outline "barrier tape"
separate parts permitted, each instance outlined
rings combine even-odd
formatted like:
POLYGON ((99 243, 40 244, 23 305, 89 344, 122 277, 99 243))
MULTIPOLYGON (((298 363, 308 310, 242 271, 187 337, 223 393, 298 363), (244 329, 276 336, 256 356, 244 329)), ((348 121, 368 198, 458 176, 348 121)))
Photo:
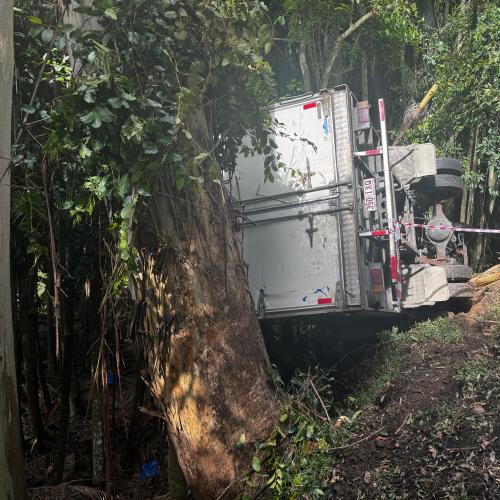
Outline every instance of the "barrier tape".
POLYGON ((407 226, 420 228, 437 229, 449 230, 457 232, 485 233, 500 234, 500 229, 484 229, 464 227, 457 227, 441 225, 437 225, 416 223, 408 223, 400 222, 400 224, 407 226))
MULTIPOLYGON (((399 224, 406 226, 427 229, 434 229, 449 230, 457 232, 483 233, 496 234, 500 234, 500 229, 483 229, 463 227, 457 227, 441 225, 437 225, 416 223, 408 223, 400 222, 399 224)), ((385 236, 389 235, 389 229, 381 229, 383 230, 378 230, 363 232, 359 233, 359 236, 371 236, 376 237, 385 236)))

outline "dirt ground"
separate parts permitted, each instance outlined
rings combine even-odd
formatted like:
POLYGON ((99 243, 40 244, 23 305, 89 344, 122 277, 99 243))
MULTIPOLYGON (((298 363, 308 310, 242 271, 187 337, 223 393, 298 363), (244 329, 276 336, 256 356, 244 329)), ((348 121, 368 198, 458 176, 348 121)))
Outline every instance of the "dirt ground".
POLYGON ((438 336, 427 334, 431 324, 417 327, 415 337, 404 342, 401 349, 401 367, 374 397, 374 403, 366 407, 350 441, 354 444, 335 456, 336 464, 330 479, 328 498, 386 498, 390 499, 419 498, 500 498, 500 372, 499 367, 500 345, 500 280, 477 291, 471 311, 446 318, 442 323, 445 328, 438 336))

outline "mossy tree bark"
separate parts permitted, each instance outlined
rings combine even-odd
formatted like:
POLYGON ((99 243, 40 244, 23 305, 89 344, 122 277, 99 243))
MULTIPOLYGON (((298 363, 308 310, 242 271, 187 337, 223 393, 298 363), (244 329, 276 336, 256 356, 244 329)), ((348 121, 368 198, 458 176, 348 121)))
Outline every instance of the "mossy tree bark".
POLYGON ((229 484, 229 498, 237 485, 237 480, 247 472, 254 449, 252 441, 265 438, 274 427, 281 400, 273 386, 269 362, 251 297, 226 199, 220 184, 206 180, 205 189, 177 191, 172 173, 168 172, 158 177, 149 210, 140 223, 139 245, 143 252, 143 266, 136 287, 137 301, 142 303, 146 364, 146 382, 163 410, 171 443, 191 493, 196 498, 216 498, 229 484), (245 446, 238 446, 241 434, 245 435, 245 446))

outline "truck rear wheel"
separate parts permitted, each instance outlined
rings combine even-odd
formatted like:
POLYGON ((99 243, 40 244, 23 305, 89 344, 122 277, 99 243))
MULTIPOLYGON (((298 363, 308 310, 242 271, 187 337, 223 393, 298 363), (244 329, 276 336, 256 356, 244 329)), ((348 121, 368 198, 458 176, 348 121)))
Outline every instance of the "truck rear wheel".
POLYGON ((456 197, 462 194, 464 186, 463 179, 455 175, 449 174, 438 174, 434 176, 429 176, 422 179, 422 190, 432 201, 439 202, 456 197))
POLYGON ((438 157, 440 158, 436 158, 436 162, 437 174, 448 174, 457 176, 461 176, 463 173, 463 167, 460 161, 454 158, 438 157))
POLYGON ((461 264, 455 264, 453 265, 447 265, 443 266, 446 272, 448 282, 462 282, 467 281, 471 278, 473 273, 471 267, 461 264))
POLYGON ((473 286, 467 283, 449 283, 448 285, 450 297, 452 299, 468 299, 472 298, 474 290, 473 286))

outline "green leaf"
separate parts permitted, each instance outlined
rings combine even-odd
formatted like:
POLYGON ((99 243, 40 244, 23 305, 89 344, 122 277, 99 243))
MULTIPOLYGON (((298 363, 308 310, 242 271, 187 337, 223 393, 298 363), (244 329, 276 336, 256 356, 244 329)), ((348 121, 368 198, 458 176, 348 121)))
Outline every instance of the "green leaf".
POLYGON ((53 38, 54 32, 50 29, 44 29, 41 33, 41 38, 44 43, 50 43, 53 38))
POLYGON ((23 106, 21 109, 27 114, 33 114, 35 112, 35 108, 32 106, 23 106))
POLYGON ((161 108, 163 107, 161 103, 158 102, 151 99, 146 99, 147 104, 151 107, 156 108, 161 108))
POLYGON ((39 280, 37 283, 37 295, 40 299, 45 292, 46 288, 46 283, 43 281, 39 280))
POLYGON ((194 158, 194 162, 196 163, 200 163, 204 160, 209 156, 208 152, 203 152, 199 154, 194 158))
POLYGON ((117 20, 117 13, 116 9, 112 8, 109 8, 104 11, 105 16, 113 20, 117 20))
POLYGON ((42 20, 38 17, 34 16, 28 16, 28 19, 32 24, 41 25, 43 24, 42 20))
POLYGON ((84 97, 83 98, 85 102, 90 103, 94 103, 95 101, 95 97, 93 91, 89 90, 88 90, 84 93, 84 97))
POLYGON ((88 124, 94 121, 95 117, 96 116, 94 111, 80 117, 80 121, 81 121, 86 124, 88 124))
POLYGON ((125 199, 123 205, 123 207, 120 213, 120 216, 122 220, 129 220, 133 206, 132 208, 132 196, 128 195, 125 199))
POLYGON ((61 29, 64 33, 69 33, 75 29, 75 26, 73 24, 69 24, 68 22, 68 24, 64 24, 61 29))
POLYGON ((174 19, 178 17, 176 12, 174 11, 167 11, 163 13, 163 16, 167 18, 168 19, 174 19))
POLYGON ((114 121, 115 115, 106 107, 100 107, 97 111, 96 113, 99 118, 104 122, 106 123, 110 123, 114 121))
POLYGON ((92 125, 93 128, 100 128, 102 122, 101 118, 97 115, 95 115, 94 119, 91 125, 92 125))
POLYGON ((176 184, 177 190, 181 191, 182 190, 184 186, 186 181, 186 177, 182 175, 176 177, 176 184))
POLYGON ((257 456, 254 456, 252 460, 252 467, 254 471, 258 473, 261 469, 261 465, 260 460, 257 456))
POLYGON ((285 413, 281 414, 279 419, 281 423, 282 422, 285 422, 288 418, 288 413, 285 413))
POLYGON ((265 54, 269 54, 271 52, 272 44, 273 43, 269 42, 265 44, 264 50, 265 54))
POLYGON ((117 109, 121 107, 122 105, 122 99, 115 97, 108 99, 108 103, 114 108, 117 109))
POLYGON ((199 184, 203 184, 204 182, 204 178, 200 176, 189 176, 189 179, 193 181, 198 183, 199 184))
POLYGON ((138 189, 138 195, 145 197, 149 197, 151 196, 151 192, 148 190, 146 186, 140 186, 138 189))
POLYGON ((314 426, 312 425, 308 425, 310 426, 307 426, 306 434, 307 438, 311 438, 313 436, 314 432, 314 426))
POLYGON ((240 446, 244 444, 245 444, 246 440, 246 435, 243 433, 242 435, 241 433, 238 443, 240 446))
POLYGON ((81 158, 85 158, 91 156, 92 152, 85 144, 82 144, 79 149, 79 155, 81 158))
POLYGON ((229 58, 226 56, 224 56, 222 60, 221 64, 223 67, 228 65, 230 62, 229 58))
POLYGON ((177 40, 182 41, 186 40, 188 37, 188 33, 186 30, 182 30, 174 33, 174 36, 177 40))
POLYGON ((123 175, 119 180, 116 186, 116 192, 119 198, 124 198, 129 188, 129 184, 128 177, 127 175, 123 175))
POLYGON ((278 147, 277 143, 271 138, 269 138, 269 144, 272 148, 277 149, 278 147))
POLYGON ((123 92, 121 95, 122 98, 128 101, 135 101, 136 99, 136 97, 130 94, 123 92))

